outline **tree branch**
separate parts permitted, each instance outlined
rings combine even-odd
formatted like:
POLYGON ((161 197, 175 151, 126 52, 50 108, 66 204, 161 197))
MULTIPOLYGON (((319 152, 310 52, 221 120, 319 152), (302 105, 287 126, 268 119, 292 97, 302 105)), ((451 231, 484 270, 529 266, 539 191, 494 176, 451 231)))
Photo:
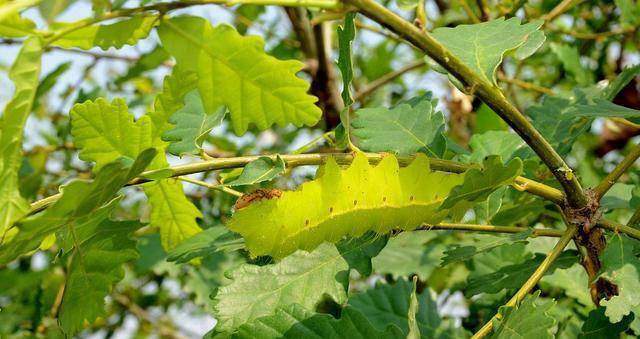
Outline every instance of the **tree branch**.
MULTIPOLYGON (((216 159, 143 172, 139 177, 132 180, 127 186, 137 185, 151 181, 159 177, 163 178, 176 177, 208 171, 243 167, 250 162, 262 157, 268 157, 275 161, 278 155, 257 155, 216 159)), ((325 163, 328 158, 333 157, 338 164, 346 165, 353 161, 354 155, 350 153, 312 153, 310 154, 296 154, 280 155, 287 167, 295 167, 309 165, 320 165, 325 163)), ((559 190, 527 178, 517 177, 515 181, 516 188, 544 198, 557 204, 561 204, 565 200, 563 193, 559 190)), ((430 158, 430 165, 433 170, 454 173, 463 173, 473 165, 443 159, 430 158)), ((31 203, 31 214, 44 210, 62 195, 59 193, 31 203)), ((364 153, 370 163, 376 164, 389 154, 380 153, 364 153)), ((408 166, 413 160, 415 156, 397 156, 400 166, 408 166)))
POLYGON ((517 110, 513 105, 509 103, 500 90, 483 80, 458 58, 436 40, 427 32, 423 32, 413 25, 373 0, 345 0, 346 4, 357 7, 360 12, 404 38, 421 49, 465 85, 468 91, 476 95, 481 99, 508 123, 538 155, 551 171, 565 190, 569 204, 576 209, 587 205, 587 199, 577 178, 559 155, 544 138, 533 126, 524 115, 517 110))

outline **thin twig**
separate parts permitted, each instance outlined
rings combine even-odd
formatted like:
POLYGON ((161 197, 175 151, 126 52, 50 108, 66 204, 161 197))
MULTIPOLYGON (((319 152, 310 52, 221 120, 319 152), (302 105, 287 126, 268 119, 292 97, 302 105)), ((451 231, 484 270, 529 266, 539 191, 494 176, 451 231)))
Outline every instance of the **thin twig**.
POLYGON ((532 83, 528 82, 518 79, 511 79, 500 73, 498 75, 498 79, 503 82, 515 85, 521 88, 528 90, 534 91, 553 96, 557 94, 554 90, 532 83))
POLYGON ((523 227, 509 226, 482 225, 476 224, 445 223, 444 223, 441 223, 432 225, 430 224, 424 224, 416 230, 448 230, 471 231, 479 232, 500 233, 509 233, 509 234, 525 232, 525 231, 532 230, 534 236, 557 237, 561 237, 564 233, 564 231, 560 230, 546 228, 540 229, 523 227))
POLYGON ((540 18, 546 22, 549 22, 570 9, 574 6, 582 2, 582 0, 564 0, 561 2, 548 13, 544 15, 540 18))
MULTIPOLYGON (((544 275, 550 268, 554 262, 573 238, 577 232, 577 228, 574 226, 569 226, 551 252, 546 257, 543 261, 529 278, 509 301, 504 306, 511 307, 515 306, 523 300, 526 296, 535 286, 544 275)), ((485 338, 493 329, 493 319, 500 319, 501 315, 498 313, 481 328, 472 338, 473 339, 485 338)))
POLYGON ((244 195, 243 193, 230 188, 223 185, 216 185, 212 184, 199 180, 186 177, 178 177, 179 180, 200 186, 215 190, 232 195, 237 197, 241 197, 244 195))
POLYGON ((633 166, 636 161, 640 156, 640 143, 632 149, 630 153, 626 155, 622 161, 612 170, 594 190, 596 199, 599 201, 618 180, 629 168, 633 166))
POLYGON ((466 1, 467 0, 458 0, 458 2, 465 12, 469 18, 473 23, 480 23, 481 21, 473 11, 472 9, 466 1))
POLYGON ((354 101, 360 102, 367 97, 370 93, 410 71, 423 67, 427 64, 423 59, 419 59, 412 62, 404 66, 397 70, 388 73, 376 79, 370 83, 365 87, 359 91, 354 95, 354 101))

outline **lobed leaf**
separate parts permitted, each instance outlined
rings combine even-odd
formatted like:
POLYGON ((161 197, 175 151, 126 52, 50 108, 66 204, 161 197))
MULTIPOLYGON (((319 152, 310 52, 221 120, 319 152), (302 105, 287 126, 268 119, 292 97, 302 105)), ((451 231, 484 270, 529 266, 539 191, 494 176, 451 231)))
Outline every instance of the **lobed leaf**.
POLYGON ((203 18, 184 16, 164 20, 158 30, 164 48, 176 58, 177 63, 184 71, 198 73, 198 88, 203 99, 204 107, 207 112, 213 112, 223 105, 229 109, 235 134, 243 134, 252 123, 262 130, 276 123, 282 126, 291 123, 297 126, 317 124, 321 116, 321 110, 313 104, 318 99, 307 94, 309 84, 295 75, 302 68, 302 64, 296 60, 280 61, 264 53, 264 43, 259 37, 242 37, 231 26, 225 25, 212 26, 203 18))
POLYGON ((551 300, 539 300, 540 291, 526 297, 520 305, 513 307, 502 306, 498 313, 503 317, 499 318, 494 318, 494 330, 490 338, 494 339, 527 338, 532 338, 549 339, 554 338, 553 333, 556 321, 548 313, 550 309, 554 306, 555 302, 551 300))
POLYGON ((625 235, 619 234, 615 234, 610 240, 608 245, 601 257, 602 266, 601 273, 601 277, 607 278, 618 286, 618 291, 617 295, 608 300, 602 300, 600 304, 606 308, 605 314, 612 323, 620 322, 624 316, 628 315, 638 306, 640 306, 640 260, 634 255, 634 248, 635 242, 625 235))
POLYGON ((161 136, 163 140, 171 143, 168 148, 169 152, 175 155, 181 156, 185 154, 200 154, 202 150, 202 143, 211 130, 216 126, 221 124, 226 113, 226 107, 220 107, 213 112, 208 112, 204 110, 200 94, 197 90, 193 90, 184 96, 185 103, 183 107, 175 112, 168 121, 176 126, 172 129, 167 131, 161 136))
POLYGON ((148 116, 143 116, 135 122, 133 115, 128 112, 128 108, 124 99, 118 98, 109 103, 103 98, 98 98, 95 102, 89 101, 74 105, 70 113, 73 125, 71 132, 74 141, 80 150, 79 155, 81 160, 95 162, 94 170, 98 171, 106 164, 121 156, 125 156, 135 158, 142 150, 153 146, 152 137, 152 124, 148 116))
POLYGON ((294 303, 313 309, 327 295, 339 304, 346 300, 346 294, 345 287, 348 281, 347 271, 349 267, 346 261, 332 244, 324 244, 312 252, 299 251, 276 264, 264 266, 258 266, 247 264, 232 272, 232 282, 228 285, 220 288, 215 298, 215 315, 218 322, 216 329, 222 331, 230 331, 245 323, 274 313, 279 307, 294 303))
POLYGON ((261 157, 256 160, 249 162, 243 169, 240 175, 234 180, 224 183, 224 186, 234 186, 251 185, 271 180, 284 173, 285 171, 285 162, 278 154, 275 161, 268 157, 261 157))
POLYGON ((506 20, 502 18, 473 25, 459 25, 453 28, 444 27, 435 29, 431 35, 459 58, 486 82, 497 86, 495 75, 497 68, 502 61, 504 54, 515 50, 518 57, 524 58, 531 54, 541 46, 545 39, 543 33, 537 30, 543 25, 543 20, 537 20, 521 25, 519 18, 515 17, 506 20))
POLYGON ((455 330, 444 325, 438 313, 438 307, 436 302, 432 297, 432 290, 426 289, 417 295, 413 289, 413 284, 404 279, 400 279, 393 284, 379 283, 373 288, 366 291, 352 295, 349 299, 349 305, 363 314, 373 325, 377 330, 383 330, 391 325, 398 327, 405 336, 410 332, 409 324, 410 320, 411 300, 415 296, 413 304, 417 309, 414 315, 419 334, 423 338, 464 338, 463 330, 455 330))
POLYGON ((444 115, 440 112, 434 110, 435 100, 431 100, 431 95, 425 95, 412 102, 403 103, 391 109, 387 109, 383 107, 375 108, 364 108, 357 111, 356 116, 352 123, 354 135, 359 138, 359 145, 363 150, 375 152, 393 152, 397 154, 414 154, 418 152, 423 152, 430 156, 440 157, 444 151, 443 137, 445 122, 444 115))
POLYGON ((461 174, 447 174, 431 171, 427 157, 419 154, 409 167, 399 168, 396 156, 387 156, 375 167, 370 166, 366 157, 359 152, 348 169, 342 170, 332 158, 328 160, 315 180, 301 185, 298 190, 285 192, 278 198, 257 201, 235 212, 228 225, 230 229, 242 235, 252 256, 270 255, 276 258, 282 258, 298 249, 311 250, 325 241, 336 242, 346 235, 357 237, 369 231, 384 234, 394 229, 411 230, 423 223, 437 223, 447 216, 450 211, 439 208, 452 187, 460 183, 462 178, 461 174))
MULTIPOLYGON (((112 24, 98 25, 92 25, 68 33, 52 43, 64 48, 78 48, 88 50, 97 46, 103 50, 107 50, 112 47, 119 49, 126 45, 135 45, 138 41, 147 37, 153 27, 158 23, 158 16, 136 16, 131 18, 122 20, 112 24)), ((54 26, 59 30, 64 30, 69 24, 58 24, 54 26)))
POLYGON ((483 162, 483 169, 474 168, 467 171, 464 176, 464 182, 452 189, 449 195, 442 204, 441 209, 451 208, 460 203, 475 202, 485 201, 491 193, 500 187, 511 184, 522 171, 522 161, 518 158, 513 159, 505 165, 502 165, 501 158, 493 155, 485 158, 483 162))
POLYGON ((297 304, 292 304, 277 309, 274 315, 263 317, 242 326, 231 337, 235 339, 264 339, 331 338, 377 338, 396 339, 405 338, 396 327, 391 325, 381 330, 374 328, 368 319, 354 308, 347 306, 342 311, 340 319, 335 319, 331 315, 314 313, 297 304))
POLYGON ((631 315, 627 315, 620 321, 615 323, 611 323, 605 314, 605 307, 600 307, 591 311, 590 311, 587 318, 583 324, 580 337, 582 339, 598 339, 619 338, 622 333, 626 332, 630 324, 635 318, 631 315))
MULTIPOLYGON (((135 122, 123 99, 116 99, 110 104, 102 98, 75 105, 71 111, 72 125, 72 134, 75 142, 80 148, 80 159, 87 161, 95 161, 95 168, 100 169, 103 164, 120 156, 135 157, 141 149, 148 147, 164 148, 168 144, 161 140, 161 135, 173 126, 167 121, 170 115, 183 106, 182 99, 195 84, 195 79, 191 74, 180 74, 179 78, 170 77, 165 80, 165 91, 157 96, 154 112, 144 115, 135 122)), ((144 190, 148 197, 151 206, 150 225, 159 229, 162 236, 162 244, 165 249, 170 249, 183 240, 192 236, 201 230, 195 220, 203 215, 186 197, 181 183, 173 179, 164 179, 144 186, 144 190)), ((164 154, 160 154, 149 168, 156 169, 168 167, 164 154)))

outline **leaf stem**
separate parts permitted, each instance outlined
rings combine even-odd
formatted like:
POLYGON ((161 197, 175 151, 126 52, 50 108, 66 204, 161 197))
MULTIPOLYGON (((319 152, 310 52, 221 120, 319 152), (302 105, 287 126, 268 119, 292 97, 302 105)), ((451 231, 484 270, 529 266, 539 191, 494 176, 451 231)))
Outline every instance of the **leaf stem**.
POLYGON ((244 195, 243 193, 225 186, 221 185, 216 185, 208 183, 203 181, 182 176, 177 178, 179 179, 179 180, 200 186, 215 190, 232 195, 237 197, 241 197, 244 195))
POLYGON ((633 148, 630 153, 626 155, 622 161, 606 176, 600 184, 598 184, 594 190, 596 199, 599 201, 607 192, 628 169, 633 166, 636 161, 640 156, 640 143, 633 148))
MULTIPOLYGON (((471 224, 451 223, 441 223, 437 224, 425 224, 415 230, 451 230, 470 231, 496 233, 518 233, 527 231, 531 229, 527 227, 505 226, 471 224)), ((532 229, 534 236, 557 237, 561 237, 564 233, 564 231, 560 230, 546 228, 538 229, 532 229)))
POLYGON ((361 13, 373 20, 386 27, 422 50, 464 84, 468 92, 477 95, 517 132, 526 143, 534 150, 555 176, 565 190, 568 202, 573 208, 580 208, 587 205, 587 199, 578 180, 560 156, 537 130, 533 126, 525 116, 506 99, 500 89, 483 80, 456 56, 441 44, 427 32, 423 32, 412 24, 373 0, 345 0, 345 4, 357 7, 361 13))
MULTIPOLYGON (((576 234, 578 229, 574 226, 570 225, 560 238, 558 242, 552 250, 529 278, 509 301, 504 305, 508 307, 513 307, 523 300, 527 294, 531 291, 549 269, 554 262, 576 234)), ((483 338, 489 334, 490 334, 493 329, 493 319, 500 319, 501 315, 498 313, 477 332, 472 337, 472 339, 476 339, 483 338)))

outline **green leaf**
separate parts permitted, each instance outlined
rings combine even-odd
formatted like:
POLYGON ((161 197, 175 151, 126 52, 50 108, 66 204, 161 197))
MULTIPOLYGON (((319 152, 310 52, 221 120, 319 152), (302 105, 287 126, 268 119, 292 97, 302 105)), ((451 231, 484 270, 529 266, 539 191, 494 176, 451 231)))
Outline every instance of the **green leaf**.
POLYGON ((277 309, 275 314, 257 319, 240 327, 237 333, 233 334, 232 339, 266 339, 333 338, 374 338, 399 339, 404 337, 396 326, 388 326, 381 330, 375 329, 366 317, 353 308, 348 306, 343 309, 340 319, 335 319, 331 315, 314 313, 297 304, 291 304, 277 309))
POLYGON ((561 62, 565 71, 572 76, 579 85, 586 86, 590 85, 594 83, 594 75, 590 70, 582 66, 580 62, 580 56, 577 48, 573 46, 563 43, 564 44, 556 43, 551 43, 550 48, 556 55, 561 62))
POLYGON ((137 221, 121 222, 105 220, 94 231, 79 239, 75 245, 60 308, 59 318, 60 326, 67 335, 73 335, 83 328, 84 321, 93 322, 99 316, 104 315, 104 299, 111 291, 113 284, 121 280, 124 276, 123 264, 137 258, 138 254, 135 248, 136 243, 128 237, 140 225, 137 221))
POLYGON ((8 229, 18 220, 29 212, 30 207, 26 200, 21 196, 18 187, 18 173, 22 159, 22 143, 25 123, 32 107, 37 90, 41 64, 41 58, 43 45, 42 40, 34 36, 25 41, 9 73, 10 78, 15 84, 15 93, 12 99, 7 104, 0 121, 0 207, 0 244, 4 238, 8 229))
POLYGON ((556 322, 547 312, 554 306, 555 302, 551 300, 543 300, 539 299, 540 291, 526 297, 519 306, 511 307, 504 306, 500 308, 499 313, 503 318, 493 318, 494 330, 491 337, 493 339, 526 338, 535 339, 533 338, 548 339, 553 338, 554 326, 556 322))
POLYGON ((490 251, 495 248, 502 245, 522 242, 527 243, 527 239, 533 235, 533 228, 526 231, 503 237, 493 237, 497 238, 495 241, 483 243, 477 247, 472 245, 466 246, 454 245, 444 252, 445 255, 442 259, 442 266, 448 265, 455 262, 463 261, 467 261, 477 254, 490 251))
POLYGON ((419 154, 409 167, 399 168, 396 157, 389 155, 373 168, 362 153, 358 153, 348 169, 342 171, 333 158, 329 158, 319 173, 323 173, 316 180, 302 184, 296 191, 284 191, 280 197, 255 201, 243 208, 236 211, 228 225, 229 229, 242 235, 252 256, 267 255, 282 258, 298 249, 312 250, 324 241, 336 242, 346 235, 357 237, 369 231, 384 234, 393 229, 411 230, 425 222, 436 223, 448 215, 449 211, 439 208, 450 189, 461 182, 462 174, 444 174, 430 170, 428 158, 419 154))
POLYGON ((590 339, 598 339, 619 338, 621 334, 626 332, 634 318, 632 315, 625 316, 620 322, 614 323, 609 322, 609 320, 605 315, 605 308, 601 307, 590 312, 582 327, 582 332, 579 338, 590 339))
POLYGON ((172 179, 168 179, 154 182, 144 186, 144 190, 148 197, 151 206, 150 217, 150 221, 152 226, 159 228, 163 248, 169 250, 173 248, 182 241, 191 237, 201 231, 195 219, 202 218, 202 214, 198 208, 185 196, 181 182, 172 179))
POLYGON ((519 157, 523 158, 529 149, 525 141, 517 134, 506 131, 488 131, 481 134, 474 134, 470 139, 469 144, 473 151, 470 156, 469 161, 472 163, 478 163, 482 162, 484 158, 490 155, 499 155, 504 161, 508 161, 515 157, 519 157))
MULTIPOLYGON (((162 93, 156 101, 156 113, 144 115, 136 121, 128 111, 126 103, 123 99, 116 99, 110 104, 101 97, 94 102, 89 101, 82 104, 76 104, 71 111, 73 137, 80 150, 80 159, 87 161, 96 161, 95 170, 99 170, 104 164, 120 156, 134 157, 143 149, 149 147, 163 147, 167 144, 160 139, 161 130, 171 125, 160 119, 168 116, 163 107, 175 108, 173 95, 162 93)), ((158 180, 143 187, 151 205, 150 220, 151 226, 159 229, 162 237, 162 244, 165 249, 171 249, 181 241, 192 236, 200 231, 196 218, 202 218, 202 214, 186 197, 181 183, 173 179, 158 180)), ((168 166, 163 153, 153 161, 152 169, 168 166)), ((170 90, 176 88, 167 86, 168 80, 165 85, 170 90)))
POLYGON ((408 330, 407 339, 416 339, 420 338, 420 330, 418 326, 416 317, 418 310, 419 304, 418 306, 417 291, 416 293, 417 285, 417 280, 418 280, 417 276, 413 276, 412 291, 411 290, 410 300, 408 308, 408 315, 407 313, 408 321, 408 330))
POLYGON ((564 119, 570 119, 574 117, 585 117, 589 118, 604 117, 606 118, 611 117, 634 118, 640 117, 640 111, 615 104, 607 100, 596 98, 589 104, 578 104, 570 106, 566 113, 561 117, 564 119))
MULTIPOLYGON (((337 31, 338 35, 339 54, 337 64, 341 72, 343 85, 342 96, 345 108, 349 107, 353 102, 351 90, 351 84, 353 80, 352 43, 355 37, 356 30, 354 21, 356 14, 355 12, 350 12, 345 16, 345 20, 343 26, 339 27, 337 31)), ((348 120, 346 121, 342 121, 343 126, 349 126, 348 120)))
POLYGON ((602 97, 607 100, 612 101, 619 92, 632 81, 633 81, 636 76, 640 75, 640 63, 632 66, 626 67, 623 70, 614 80, 610 82, 606 89, 602 92, 602 97))
POLYGON ((565 156, 570 152, 572 147, 579 136, 586 132, 591 126, 591 121, 585 118, 563 119, 568 113, 568 107, 572 105, 575 101, 560 97, 554 96, 546 96, 541 105, 531 107, 528 111, 528 114, 531 118, 534 126, 557 151, 561 156, 565 156))
POLYGON ((43 0, 38 4, 38 9, 39 13, 46 22, 50 24, 57 18, 57 16, 64 12, 69 6, 73 4, 76 0, 43 0))
POLYGON ((106 164, 122 156, 134 158, 144 149, 153 147, 152 136, 152 126, 150 118, 145 115, 135 122, 133 115, 129 113, 125 100, 121 98, 116 98, 110 104, 103 98, 99 98, 94 102, 90 101, 74 105, 71 111, 72 128, 71 132, 75 144, 80 150, 79 156, 81 160, 95 162, 94 170, 98 171, 106 164))
POLYGON ((640 260, 634 254, 634 248, 635 242, 625 235, 619 234, 615 234, 610 240, 608 245, 601 257, 602 266, 601 273, 601 277, 605 278, 618 285, 618 294, 607 300, 602 300, 600 304, 606 308, 605 314, 612 323, 618 323, 636 307, 640 305, 640 260))
POLYGON ((588 276, 584 268, 580 265, 574 265, 568 268, 556 270, 553 274, 546 275, 541 280, 542 283, 547 283, 557 288, 564 290, 567 296, 575 299, 584 306, 592 306, 593 304, 589 289, 588 276))
POLYGON ((438 312, 436 301, 432 297, 432 291, 428 288, 415 296, 413 289, 413 284, 404 279, 401 279, 392 284, 378 283, 374 288, 361 293, 353 294, 349 299, 349 305, 363 314, 377 329, 382 330, 392 325, 396 326, 401 329, 404 335, 408 335, 410 331, 410 315, 413 295, 416 299, 413 305, 418 309, 414 315, 419 334, 423 338, 447 338, 458 337, 453 329, 446 328, 443 324, 438 312))
POLYGON ((196 17, 179 17, 163 20, 158 30, 164 48, 176 58, 177 64, 185 70, 198 73, 198 88, 201 93, 208 93, 202 98, 206 112, 213 112, 223 105, 229 109, 235 134, 243 134, 252 123, 261 130, 269 128, 274 123, 284 126, 291 123, 297 126, 317 124, 321 116, 321 110, 313 104, 318 99, 307 94, 309 84, 295 75, 302 67, 302 63, 296 60, 280 61, 264 53, 264 43, 259 37, 242 37, 230 26, 224 24, 213 27, 205 19, 196 17))
POLYGON ((451 208, 462 202, 475 202, 484 201, 492 192, 501 187, 513 183, 516 177, 520 175, 522 171, 522 161, 518 158, 513 159, 503 166, 500 156, 492 156, 485 157, 482 169, 472 168, 465 173, 464 182, 452 189, 449 195, 442 204, 441 209, 451 208))
POLYGON ((230 233, 225 227, 212 227, 200 232, 189 238, 181 242, 167 254, 167 261, 174 261, 179 264, 186 263, 195 258, 208 256, 222 250, 238 250, 243 248, 243 242, 226 239, 230 233))
MULTIPOLYGON (((519 288, 531 275, 544 259, 545 255, 536 252, 535 257, 519 264, 507 265, 492 273, 479 276, 469 279, 465 293, 470 296, 482 293, 498 293, 504 289, 511 290, 519 288)), ((577 262, 578 256, 577 252, 572 250, 567 250, 558 257, 547 272, 547 274, 551 274, 556 268, 566 268, 570 267, 577 262)))
POLYGON ((394 152, 398 154, 414 154, 418 152, 423 152, 430 156, 437 157, 443 153, 442 135, 444 131, 445 120, 442 112, 434 110, 435 100, 432 100, 430 95, 426 95, 411 103, 403 103, 391 109, 381 108, 366 108, 358 110, 352 123, 354 135, 359 138, 359 145, 363 150, 375 152, 394 152))
POLYGON ((459 58, 483 80, 497 87, 495 75, 497 68, 502 61, 504 54, 515 50, 518 56, 525 57, 531 54, 541 46, 544 41, 544 35, 537 31, 543 24, 543 20, 537 20, 521 25, 519 18, 514 17, 507 20, 503 18, 472 25, 459 25, 453 28, 445 27, 434 29, 432 36, 459 58), (520 47, 523 51, 517 51, 520 47))
POLYGON ((218 321, 217 329, 224 331, 232 330, 249 321, 274 313, 278 307, 294 303, 298 303, 304 307, 313 309, 327 295, 339 304, 346 300, 345 286, 348 280, 348 264, 334 246, 330 244, 323 244, 312 252, 299 251, 275 264, 264 266, 258 266, 247 264, 232 272, 232 283, 220 288, 215 298, 215 316, 218 321))
POLYGON ((343 100, 344 108, 340 113, 340 124, 336 129, 335 135, 338 147, 345 148, 351 145, 351 107, 353 100, 351 88, 353 77, 352 43, 355 37, 356 30, 354 21, 356 14, 354 11, 345 16, 344 26, 337 28, 339 53, 337 64, 342 76, 343 88, 341 95, 343 100))
POLYGON ((207 112, 203 106, 200 94, 198 90, 193 90, 184 96, 185 105, 168 118, 170 123, 175 124, 175 128, 165 132, 162 136, 162 139, 171 143, 168 148, 169 152, 175 155, 181 156, 185 154, 199 155, 202 150, 202 143, 212 129, 221 124, 226 113, 226 107, 220 107, 213 112, 207 112))
POLYGON ((142 152, 132 165, 130 159, 122 158, 118 161, 105 165, 96 175, 95 179, 91 181, 81 180, 74 180, 61 188, 62 196, 42 213, 36 214, 24 219, 9 232, 10 236, 0 246, 0 264, 6 264, 22 254, 27 253, 37 248, 45 238, 51 234, 60 230, 65 226, 73 223, 78 224, 89 222, 103 205, 113 200, 119 189, 145 169, 156 154, 155 150, 149 149, 142 152))
POLYGON ((422 280, 426 280, 431 274, 434 269, 438 267, 440 261, 444 250, 444 246, 439 244, 428 243, 436 237, 436 234, 422 231, 415 231, 413 232, 404 232, 390 238, 387 245, 377 256, 372 259, 373 271, 380 274, 389 274, 396 278, 409 276, 415 274, 422 280))
POLYGON ((239 177, 234 180, 224 183, 224 186, 234 186, 251 185, 272 180, 285 172, 285 162, 278 154, 275 161, 268 157, 261 157, 256 160, 249 162, 244 168, 239 177))
MULTIPOLYGON (((19 1, 0 0, 0 36, 13 37, 23 37, 32 34, 36 28, 36 24, 32 21, 20 16, 20 11, 24 8, 32 5, 38 1, 25 0, 19 1)), ((35 36, 31 39, 37 39, 35 36)))
POLYGON ((620 12, 620 20, 623 26, 628 27, 637 27, 640 22, 640 4, 637 3, 637 1, 629 0, 615 0, 614 2, 616 7, 620 12))
MULTIPOLYGON (((71 32, 54 41, 53 44, 64 48, 78 48, 86 50, 96 47, 106 50, 113 47, 119 49, 126 45, 135 45, 138 41, 147 37, 152 29, 159 20, 157 16, 136 16, 131 18, 122 20, 112 24, 98 25, 92 25, 71 32)), ((58 23, 53 26, 60 31, 73 24, 60 24, 58 23)))
POLYGON ((350 268, 356 269, 361 275, 365 277, 370 275, 372 271, 372 264, 371 259, 378 255, 388 242, 388 236, 379 236, 374 233, 370 232, 358 238, 348 238, 336 243, 336 247, 348 263, 350 268))

